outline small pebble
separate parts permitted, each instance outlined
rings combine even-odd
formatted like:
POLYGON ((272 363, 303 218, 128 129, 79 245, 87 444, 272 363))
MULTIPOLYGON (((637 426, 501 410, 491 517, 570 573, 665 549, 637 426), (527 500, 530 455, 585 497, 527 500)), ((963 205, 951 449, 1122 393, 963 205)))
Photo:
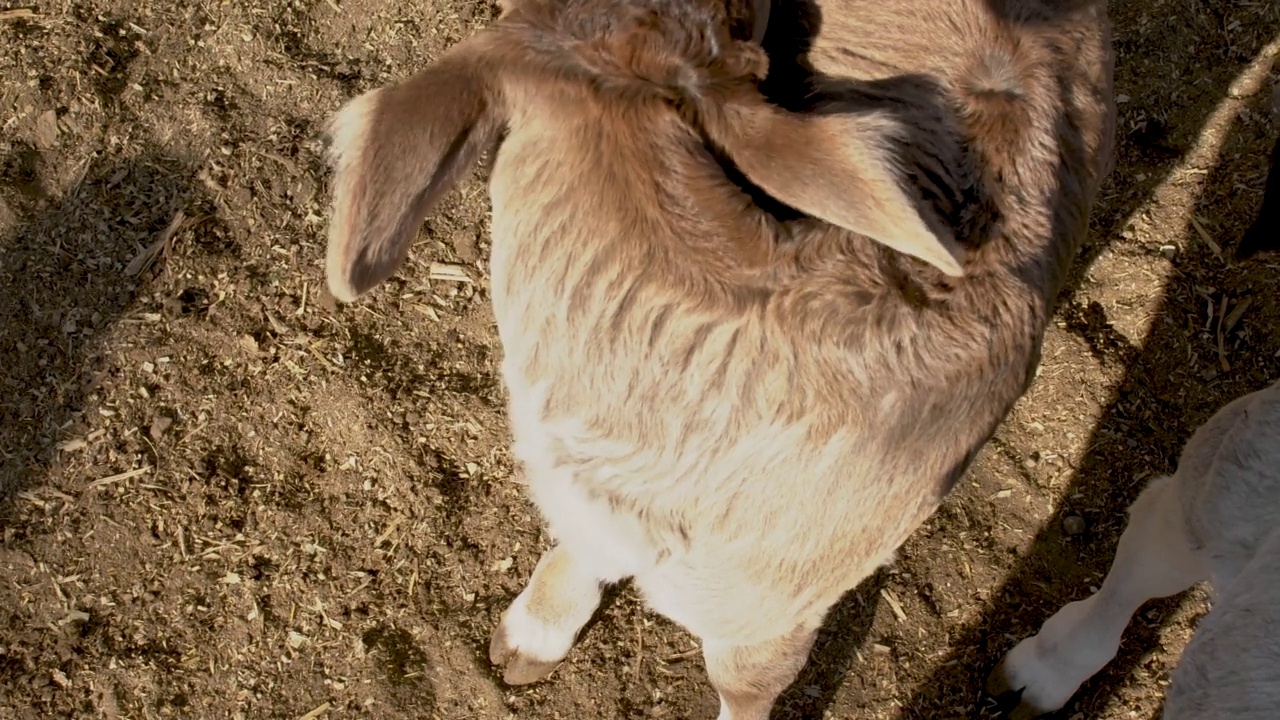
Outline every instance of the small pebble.
POLYGON ((1038 451, 1032 451, 1022 462, 1024 468, 1029 469, 1035 468, 1040 462, 1042 458, 1042 453, 1038 451))
POLYGON ((149 431, 150 436, 155 440, 159 441, 164 434, 173 424, 173 420, 167 416, 158 415, 153 420, 150 426, 149 431))
POLYGON ((35 144, 41 150, 49 150, 56 144, 58 132, 56 111, 50 110, 43 113, 37 118, 35 126, 35 144))
POLYGON ((1064 532, 1069 536, 1073 536, 1081 534, 1086 530, 1086 524, 1085 519, 1077 515, 1068 515, 1063 519, 1062 524, 1064 532))

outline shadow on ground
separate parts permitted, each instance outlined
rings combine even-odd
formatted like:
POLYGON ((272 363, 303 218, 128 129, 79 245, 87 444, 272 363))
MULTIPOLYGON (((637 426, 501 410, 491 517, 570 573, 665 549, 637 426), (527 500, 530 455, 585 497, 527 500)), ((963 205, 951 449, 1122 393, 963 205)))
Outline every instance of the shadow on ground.
MULTIPOLYGON (((0 502, 6 508, 16 494, 48 481, 58 473, 60 455, 79 451, 79 443, 61 444, 70 438, 83 438, 82 407, 104 379, 99 339, 116 322, 152 322, 158 319, 148 314, 129 315, 137 299, 147 294, 156 276, 164 272, 164 257, 178 233, 188 233, 192 241, 216 253, 232 251, 235 242, 197 177, 198 164, 154 147, 136 147, 116 158, 106 149, 85 158, 64 188, 45 171, 55 165, 56 146, 42 149, 18 141, 0 159, 0 202, 5 210, 0 231, 0 296, 6 297, 0 317, 0 502), (178 232, 165 233, 179 211, 185 214, 178 232), (155 260, 148 264, 140 259, 152 248, 155 260)), ((199 312, 210 299, 180 293, 163 304, 164 312, 179 315, 199 312)))

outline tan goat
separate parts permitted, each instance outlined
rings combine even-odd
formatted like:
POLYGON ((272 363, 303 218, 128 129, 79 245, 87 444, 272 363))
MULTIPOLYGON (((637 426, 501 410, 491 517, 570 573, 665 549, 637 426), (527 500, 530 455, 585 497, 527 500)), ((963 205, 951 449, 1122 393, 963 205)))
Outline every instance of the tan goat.
POLYGON ((454 47, 416 76, 352 100, 333 121, 334 203, 327 271, 332 294, 348 302, 389 277, 401 263, 425 215, 489 151, 493 151, 491 293, 502 346, 515 456, 523 464, 530 493, 556 539, 494 633, 490 653, 510 683, 530 683, 554 670, 598 605, 603 584, 632 577, 651 607, 699 636, 724 720, 762 719, 803 665, 827 609, 891 556, 956 481, 1032 379, 1045 324, 1068 267, 1086 233, 1091 203, 1110 158, 1113 118, 1109 27, 1101 0, 940 0, 802 3, 719 0, 508 0, 500 20, 454 47), (771 64, 809 73, 796 83, 774 82, 786 103, 761 91, 771 64), (766 13, 780 40, 759 42, 766 13))

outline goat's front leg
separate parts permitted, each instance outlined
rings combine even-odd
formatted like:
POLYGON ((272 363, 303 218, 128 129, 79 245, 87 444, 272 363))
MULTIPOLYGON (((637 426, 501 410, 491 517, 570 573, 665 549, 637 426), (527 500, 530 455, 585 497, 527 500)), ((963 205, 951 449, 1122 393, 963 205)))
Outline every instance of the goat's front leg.
POLYGON ((720 695, 721 709, 717 720, 767 720, 776 699, 795 679, 807 661, 817 633, 816 627, 801 626, 790 634, 754 645, 738 645, 704 640, 704 658, 709 677, 720 695))
POLYGON ((531 683, 546 677, 567 654, 575 641, 579 630, 589 621, 601 601, 602 585, 620 578, 602 578, 591 572, 563 545, 557 545, 543 554, 525 588, 505 612, 491 639, 490 658, 495 665, 505 665, 503 681, 514 685, 531 683))
POLYGON ((993 672, 987 688, 994 694, 1022 689, 1021 703, 1013 718, 1032 717, 1061 708, 1086 680, 1115 657, 1123 632, 1134 612, 1149 599, 1173 595, 1210 576, 1207 562, 1188 537, 1176 478, 1161 478, 1151 483, 1131 506, 1129 523, 1119 541, 1116 557, 1099 591, 1085 600, 1069 603, 1046 621, 1039 633, 1018 643, 993 672))

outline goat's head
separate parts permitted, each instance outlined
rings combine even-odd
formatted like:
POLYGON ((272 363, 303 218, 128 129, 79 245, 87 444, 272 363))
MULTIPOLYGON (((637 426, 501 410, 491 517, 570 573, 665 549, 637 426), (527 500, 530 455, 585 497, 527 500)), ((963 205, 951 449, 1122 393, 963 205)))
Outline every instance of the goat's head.
POLYGON ((573 84, 607 102, 659 105, 728 157, 750 181, 780 201, 814 217, 851 230, 930 263, 947 274, 960 275, 963 253, 944 227, 923 218, 918 204, 903 188, 890 148, 901 127, 882 114, 793 114, 768 103, 757 89, 769 66, 761 44, 771 0, 504 0, 502 15, 495 23, 455 46, 427 68, 402 83, 369 92, 348 103, 330 124, 331 156, 335 169, 334 206, 327 260, 328 283, 334 297, 348 302, 388 278, 400 266, 422 221, 441 196, 462 180, 484 152, 497 148, 507 127, 531 115, 529 85, 540 79, 573 84))

